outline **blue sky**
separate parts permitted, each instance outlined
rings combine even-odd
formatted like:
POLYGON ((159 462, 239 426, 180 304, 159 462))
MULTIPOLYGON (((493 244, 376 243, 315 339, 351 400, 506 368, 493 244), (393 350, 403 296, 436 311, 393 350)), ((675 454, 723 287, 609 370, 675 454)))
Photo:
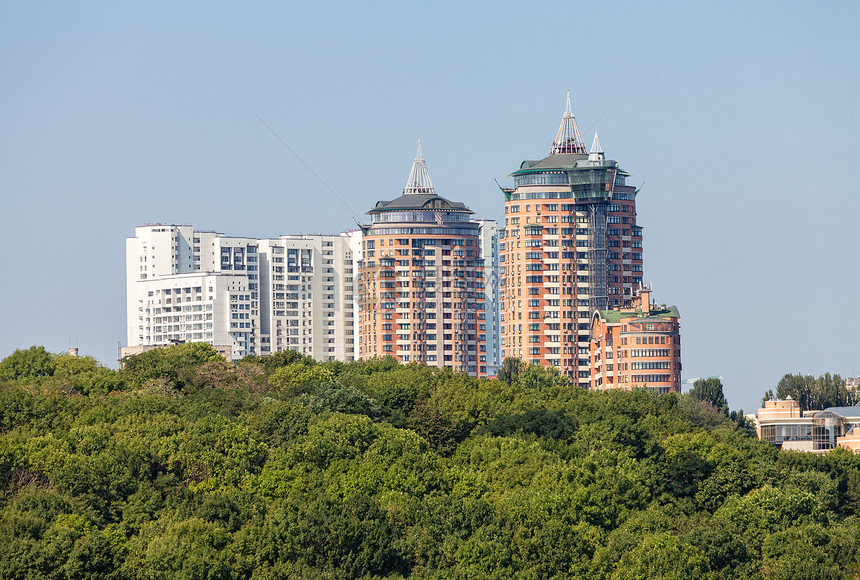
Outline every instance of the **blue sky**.
POLYGON ((259 236, 344 231, 378 200, 396 198, 405 183, 419 136, 435 187, 445 197, 466 202, 479 217, 502 218, 502 198, 493 180, 506 184, 522 160, 545 157, 559 124, 567 89, 587 144, 597 129, 605 152, 644 185, 638 200, 639 223, 644 226, 645 278, 653 283, 656 300, 676 304, 682 313, 684 377, 722 375, 731 408, 756 409, 762 394, 786 372, 860 374, 858 287, 858 71, 860 8, 856 2, 584 3, 437 2, 311 3, 144 2, 5 2, 0 9, 0 221, 5 267, 0 292, 0 356, 36 343, 61 352, 71 344, 111 365, 125 336, 124 239, 146 222, 186 223, 235 235, 259 236), (263 118, 347 203, 345 208, 256 118, 263 118))

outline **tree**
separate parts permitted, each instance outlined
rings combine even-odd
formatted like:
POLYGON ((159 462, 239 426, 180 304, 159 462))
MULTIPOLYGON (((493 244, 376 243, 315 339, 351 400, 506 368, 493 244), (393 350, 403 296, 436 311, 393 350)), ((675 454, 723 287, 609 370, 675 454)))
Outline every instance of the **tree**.
POLYGON ((115 567, 115 548, 101 532, 94 531, 76 540, 63 569, 70 580, 85 579, 89 580, 106 579, 114 577, 112 573, 115 567))
POLYGON ((454 420, 433 403, 425 399, 420 399, 415 405, 409 418, 409 424, 412 429, 426 439, 440 455, 447 456, 451 455, 461 441, 467 436, 471 426, 454 420))
POLYGON ((701 577, 707 570, 707 561, 700 550, 681 540, 669 533, 664 533, 646 537, 633 551, 624 555, 612 578, 661 578, 668 579, 675 578, 679 579, 701 577))
POLYGON ((52 357, 55 368, 53 375, 55 382, 60 382, 80 393, 86 395, 98 393, 106 393, 121 388, 123 384, 118 372, 100 365, 96 359, 90 356, 75 356, 67 354, 63 354, 52 357))
POLYGON ((497 436, 506 436, 518 432, 535 434, 541 437, 557 440, 569 440, 574 434, 577 427, 576 421, 561 411, 549 411, 545 409, 535 409, 511 416, 499 416, 493 421, 484 427, 481 431, 497 436))
POLYGON ((194 376, 201 365, 207 362, 225 362, 222 356, 211 346, 205 343, 198 342, 158 348, 123 358, 121 374, 127 378, 133 385, 140 386, 149 379, 164 379, 177 388, 182 388, 192 383, 194 376))
POLYGON ((299 353, 295 350, 287 349, 269 355, 260 359, 263 365, 269 372, 273 372, 282 367, 295 364, 313 365, 315 362, 313 358, 299 353))
POLYGON ((342 385, 336 381, 321 381, 311 392, 300 395, 298 400, 304 403, 313 411, 317 413, 325 411, 353 414, 363 414, 372 417, 379 415, 379 409, 376 401, 354 387, 342 385))
POLYGON ((518 381, 520 373, 523 370, 524 364, 520 359, 513 357, 506 357, 503 362, 497 374, 498 380, 502 381, 509 385, 518 381))
POLYGON ((13 353, 0 362, 0 378, 14 380, 20 378, 48 376, 53 375, 55 368, 54 362, 51 354, 47 352, 43 346, 32 346, 26 350, 16 349, 13 353))
POLYGON ((130 558, 126 563, 126 571, 129 576, 148 579, 165 578, 181 578, 191 580, 226 580, 232 577, 231 568, 233 556, 228 549, 229 535, 222 527, 195 518, 191 518, 175 523, 171 523, 162 529, 158 526, 151 526, 137 538, 130 558))
MULTIPOLYGON (((659 394, 642 390, 597 392, 571 387, 554 369, 509 362, 511 383, 386 359, 330 365, 284 355, 294 361, 271 370, 252 358, 235 365, 210 357, 210 347, 185 345, 141 358, 120 373, 101 367, 92 358, 52 354, 53 376, 0 381, 0 578, 271 579, 393 578, 745 578, 842 577, 855 573, 860 549, 860 456, 842 448, 823 455, 782 452, 743 430, 722 410, 720 382, 697 383, 692 394, 659 394), (144 388, 127 390, 100 388, 113 375, 144 388)), ((826 376, 813 382, 832 395, 842 379, 826 376)))
POLYGON ((853 576, 856 571, 857 544, 854 538, 837 529, 829 530, 818 524, 803 524, 770 535, 764 540, 762 548, 763 558, 762 572, 765 578, 780 580, 826 579, 830 578, 837 579, 853 576))
POLYGON ((790 374, 784 375, 777 384, 775 396, 773 390, 768 390, 762 400, 762 406, 767 400, 780 399, 785 399, 791 396, 799 405, 801 410, 819 410, 835 406, 848 406, 856 404, 860 398, 853 392, 848 390, 844 381, 839 374, 832 375, 828 372, 816 379, 812 375, 790 374))
POLYGON ((697 379, 688 394, 692 398, 704 401, 709 403, 716 409, 726 415, 729 413, 728 404, 723 391, 723 386, 719 378, 706 378, 704 379, 697 379))
POLYGON ((321 366, 312 366, 299 363, 294 363, 279 368, 269 378, 270 384, 278 390, 287 394, 296 395, 313 391, 319 384, 333 382, 333 376, 331 371, 321 366))
MULTIPOLYGON (((389 370, 374 373, 363 380, 363 390, 378 403, 379 408, 388 418, 391 423, 398 426, 406 426, 407 418, 412 412, 419 398, 427 393, 438 381, 438 369, 416 363, 402 365, 398 365, 389 370)), ((341 383, 345 386, 350 385, 358 387, 357 381, 350 376, 342 374, 339 378, 341 383)))
POLYGON ((536 389, 554 387, 566 387, 571 385, 570 379, 566 376, 561 374, 558 369, 552 366, 527 365, 519 374, 519 383, 522 387, 530 389, 536 389))

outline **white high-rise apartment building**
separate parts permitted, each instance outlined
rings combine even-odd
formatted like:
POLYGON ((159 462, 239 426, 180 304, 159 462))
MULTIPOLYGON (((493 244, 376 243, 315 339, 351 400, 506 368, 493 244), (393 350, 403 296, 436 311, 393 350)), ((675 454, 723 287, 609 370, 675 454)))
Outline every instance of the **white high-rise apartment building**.
POLYGON ((135 349, 186 342, 207 342, 234 361, 251 354, 263 356, 290 348, 319 360, 353 360, 355 356, 354 316, 355 310, 354 278, 360 253, 360 231, 333 235, 288 235, 270 239, 232 237, 183 225, 150 224, 136 228, 135 237, 127 239, 127 313, 128 347, 135 349))
POLYGON ((500 266, 499 249, 499 233, 498 226, 495 220, 479 219, 475 222, 480 224, 481 255, 484 265, 484 288, 486 311, 486 349, 487 372, 491 376, 495 376, 501 363, 500 327, 500 281, 499 270, 500 266))

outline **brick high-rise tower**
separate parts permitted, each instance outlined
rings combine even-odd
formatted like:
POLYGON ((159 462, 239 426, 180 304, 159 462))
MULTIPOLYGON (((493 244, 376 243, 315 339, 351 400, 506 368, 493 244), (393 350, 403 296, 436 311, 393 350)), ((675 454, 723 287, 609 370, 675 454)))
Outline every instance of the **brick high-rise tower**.
POLYGON ((537 161, 524 161, 513 174, 515 188, 505 188, 505 223, 500 235, 502 356, 519 358, 531 364, 553 365, 584 387, 588 387, 591 373, 589 362, 590 321, 592 312, 629 304, 634 290, 642 285, 642 228, 636 224, 636 188, 625 184, 627 175, 616 161, 606 159, 596 134, 590 152, 586 150, 572 111, 568 92, 566 109, 549 156, 537 161))
POLYGON ((452 201, 437 195, 422 155, 419 141, 418 152, 402 195, 392 201, 379 201, 369 212, 373 223, 363 226, 362 248, 363 254, 359 267, 358 293, 359 319, 359 357, 365 359, 390 355, 403 362, 421 362, 431 366, 446 367, 475 376, 486 376, 488 364, 496 363, 488 349, 488 334, 493 332, 492 316, 487 317, 487 292, 484 257, 492 248, 483 248, 481 242, 484 237, 494 242, 495 222, 471 220, 472 212, 463 203, 452 201))

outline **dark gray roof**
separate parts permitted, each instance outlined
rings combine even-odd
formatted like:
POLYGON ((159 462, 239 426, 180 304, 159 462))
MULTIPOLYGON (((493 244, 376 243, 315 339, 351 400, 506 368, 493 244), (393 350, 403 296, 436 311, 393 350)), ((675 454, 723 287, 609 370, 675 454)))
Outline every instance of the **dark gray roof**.
POLYGON ((474 213, 461 202, 453 202, 435 194, 404 194, 399 197, 390 201, 378 201, 375 207, 366 213, 373 213, 381 211, 407 209, 435 209, 456 210, 474 213))
MULTIPOLYGON (((837 407, 829 407, 823 411, 829 411, 837 414, 843 417, 855 419, 860 417, 860 406, 841 406, 837 407)), ((816 417, 818 414, 816 412, 816 417)))
POLYGON ((593 161, 588 161, 588 155, 578 154, 554 154, 540 160, 527 160, 522 162, 519 170, 513 173, 533 171, 585 169, 604 168, 612 168, 619 169, 617 161, 604 159, 593 161))
POLYGON ((578 160, 588 159, 588 155, 578 154, 554 154, 540 160, 530 160, 524 161, 521 165, 520 170, 539 169, 568 168, 572 168, 578 160))

